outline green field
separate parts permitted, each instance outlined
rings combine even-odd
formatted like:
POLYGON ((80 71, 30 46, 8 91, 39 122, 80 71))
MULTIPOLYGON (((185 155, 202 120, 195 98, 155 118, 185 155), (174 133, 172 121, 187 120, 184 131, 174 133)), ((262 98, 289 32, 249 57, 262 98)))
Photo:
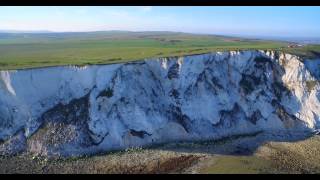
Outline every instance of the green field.
POLYGON ((308 58, 315 58, 315 57, 319 58, 320 56, 320 45, 309 45, 299 48, 285 48, 284 51, 290 53, 301 56, 301 57, 308 58))
MULTIPOLYGON (((154 57, 163 57, 184 55, 197 54, 216 51, 233 50, 258 49, 273 49, 275 50, 286 49, 288 44, 284 42, 266 41, 245 39, 229 37, 208 35, 199 35, 183 33, 165 32, 137 32, 115 31, 105 31, 107 32, 67 33, 21 34, 12 34, 0 33, 0 69, 17 69, 39 67, 63 65, 107 64, 131 61, 154 57)), ((320 53, 320 46, 316 47, 320 53)))

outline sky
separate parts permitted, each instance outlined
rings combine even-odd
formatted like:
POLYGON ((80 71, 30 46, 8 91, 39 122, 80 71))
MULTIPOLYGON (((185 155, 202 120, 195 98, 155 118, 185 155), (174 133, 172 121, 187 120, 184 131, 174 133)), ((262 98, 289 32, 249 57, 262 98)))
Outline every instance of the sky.
POLYGON ((320 37, 320 6, 316 7, 296 7, 292 6, 288 7, 256 7, 252 6, 248 7, 243 6, 233 7, 227 7, 219 6, 215 7, 205 6, 173 6, 169 7, 161 6, 131 6, 127 7, 123 6, 90 7, 82 6, 62 6, 52 7, 38 6, 32 7, 28 6, 22 7, 2 6, 0 9, 0 30, 25 30, 32 31, 45 30, 59 32, 93 31, 116 30, 139 31, 171 31, 212 34, 254 36, 272 36, 295 37, 320 37))

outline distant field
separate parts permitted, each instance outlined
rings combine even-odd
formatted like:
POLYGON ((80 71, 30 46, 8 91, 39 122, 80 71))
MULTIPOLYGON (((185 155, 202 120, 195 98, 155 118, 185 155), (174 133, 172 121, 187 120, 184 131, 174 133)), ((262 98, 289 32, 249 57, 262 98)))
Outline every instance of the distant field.
MULTIPOLYGON (((220 36, 198 35, 184 33, 162 32, 134 32, 112 31, 106 32, 72 33, 25 34, 10 34, 0 33, 0 69, 14 69, 40 67, 62 65, 76 65, 99 64, 106 64, 124 62, 153 57, 164 57, 203 53, 215 51, 232 50, 257 49, 285 49, 288 44, 283 42, 267 41, 251 40, 220 36)), ((320 46, 317 47, 320 53, 320 46)))

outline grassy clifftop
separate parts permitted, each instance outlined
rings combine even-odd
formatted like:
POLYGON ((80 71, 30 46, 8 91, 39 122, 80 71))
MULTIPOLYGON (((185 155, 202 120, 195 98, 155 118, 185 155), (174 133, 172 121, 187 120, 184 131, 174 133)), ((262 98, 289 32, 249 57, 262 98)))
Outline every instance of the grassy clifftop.
MULTIPOLYGON (((177 56, 203 53, 216 51, 233 50, 258 49, 271 49, 273 50, 286 49, 288 44, 284 42, 254 40, 220 36, 206 35, 199 35, 183 33, 165 32, 136 32, 114 31, 109 31, 105 32, 69 33, 11 34, 0 33, 0 70, 40 67, 63 65, 107 64, 131 61, 153 57, 160 57, 177 56)), ((315 52, 320 52, 319 46, 311 47, 311 50, 317 49, 315 52)), ((310 49, 303 47, 302 54, 310 49)))

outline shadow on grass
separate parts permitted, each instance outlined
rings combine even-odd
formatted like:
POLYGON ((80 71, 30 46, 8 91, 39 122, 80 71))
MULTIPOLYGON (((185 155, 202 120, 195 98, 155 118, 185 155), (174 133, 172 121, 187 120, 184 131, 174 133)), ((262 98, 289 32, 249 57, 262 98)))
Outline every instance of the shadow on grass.
MULTIPOLYGON (((142 152, 146 150, 157 150, 170 151, 180 153, 196 153, 216 155, 227 155, 244 156, 248 156, 253 155, 258 148, 266 143, 271 142, 295 142, 302 141, 311 137, 316 134, 309 131, 292 132, 284 131, 274 133, 258 131, 253 133, 245 134, 234 135, 217 139, 206 140, 174 141, 163 143, 159 143, 150 145, 146 145, 141 147, 130 147, 126 149, 122 150, 117 150, 107 151, 96 153, 93 156, 118 155, 122 155, 128 153, 135 153, 142 152)), ((80 156, 77 158, 87 158, 92 156, 89 156, 80 156)))

